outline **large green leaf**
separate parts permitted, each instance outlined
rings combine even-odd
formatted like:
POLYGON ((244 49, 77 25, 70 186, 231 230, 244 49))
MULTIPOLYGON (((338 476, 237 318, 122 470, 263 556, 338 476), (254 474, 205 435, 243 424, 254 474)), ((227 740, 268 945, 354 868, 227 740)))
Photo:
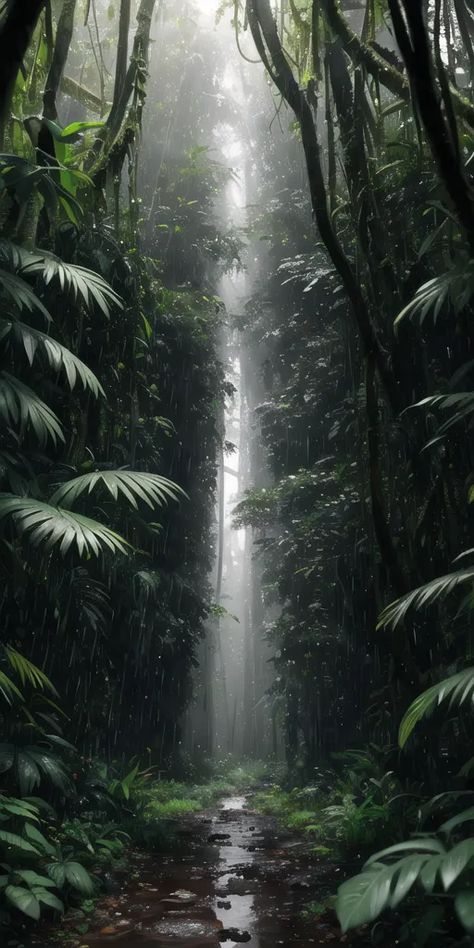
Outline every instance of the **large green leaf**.
POLYGON ((40 445, 44 446, 49 438, 55 446, 58 441, 65 441, 59 420, 53 411, 37 396, 35 392, 18 379, 6 372, 0 372, 0 417, 7 425, 18 426, 32 429, 40 445))
POLYGON ((41 546, 48 550, 59 548, 59 552, 64 556, 71 548, 75 547, 80 556, 97 556, 106 549, 114 553, 127 553, 128 542, 113 531, 98 522, 84 516, 29 498, 18 497, 10 494, 0 494, 0 521, 11 516, 19 530, 35 546, 41 546))
POLYGON ((74 861, 69 861, 64 863, 65 876, 70 885, 78 891, 85 895, 91 895, 95 889, 91 878, 88 872, 81 864, 74 861))
POLYGON ((57 888, 61 889, 64 885, 66 880, 65 868, 64 863, 60 862, 54 862, 46 865, 46 870, 49 876, 55 884, 57 888))
POLYGON ((15 768, 18 778, 21 794, 29 794, 35 787, 39 786, 41 779, 41 773, 36 761, 32 757, 27 750, 22 749, 17 752, 15 762, 15 768))
POLYGON ((25 823, 25 833, 36 845, 43 853, 50 856, 54 856, 55 852, 55 848, 37 828, 29 823, 25 823))
POLYGON ((474 892, 471 890, 466 890, 457 894, 455 898, 455 909, 459 919, 464 928, 469 932, 474 932, 474 892))
POLYGON ((408 709, 401 722, 399 732, 399 744, 402 748, 421 719, 430 715, 441 704, 449 700, 449 707, 459 707, 468 703, 472 703, 474 699, 474 668, 470 667, 432 686, 418 696, 408 709))
POLYGON ((55 910, 64 915, 64 911, 65 911, 63 902, 53 893, 42 887, 35 887, 33 889, 34 894, 38 901, 55 910))
POLYGON ((15 869, 15 875, 19 877, 24 882, 29 886, 33 886, 34 885, 44 887, 55 887, 54 881, 47 877, 39 874, 32 870, 24 869, 15 869))
POLYGON ((394 877, 394 866, 384 867, 374 864, 373 868, 355 876, 343 883, 338 890, 336 902, 336 911, 343 933, 350 929, 372 921, 377 918, 382 911, 389 906, 391 885, 394 877))
POLYGON ((28 360, 31 366, 38 350, 42 351, 46 357, 50 366, 56 371, 63 371, 66 377, 71 390, 75 387, 78 381, 95 396, 105 395, 103 388, 97 378, 89 367, 71 351, 47 334, 16 320, 0 320, 0 338, 11 337, 24 348, 28 360))
POLYGON ((460 842, 451 849, 443 858, 440 868, 440 873, 443 884, 445 890, 448 890, 470 864, 474 859, 474 838, 470 838, 460 842))
POLYGON ((377 862, 388 857, 416 851, 420 853, 424 852, 438 854, 444 854, 445 848, 441 842, 433 837, 418 837, 410 840, 395 844, 373 854, 365 865, 369 867, 372 863, 377 862))
POLYGON ((5 890, 5 896, 10 904, 22 913, 35 920, 39 920, 40 916, 40 906, 38 900, 30 890, 20 886, 9 885, 5 890))
POLYGON ((179 486, 166 478, 156 474, 124 470, 90 472, 73 479, 60 486, 51 498, 51 503, 68 507, 74 504, 83 493, 91 494, 96 488, 103 487, 116 501, 121 494, 136 509, 138 505, 137 501, 142 501, 152 508, 156 506, 160 506, 170 500, 178 500, 179 496, 187 496, 179 486))
POLYGON ((17 849, 37 855, 40 855, 37 849, 30 843, 17 834, 4 830, 0 830, 0 843, 4 842, 7 846, 11 846, 17 849))

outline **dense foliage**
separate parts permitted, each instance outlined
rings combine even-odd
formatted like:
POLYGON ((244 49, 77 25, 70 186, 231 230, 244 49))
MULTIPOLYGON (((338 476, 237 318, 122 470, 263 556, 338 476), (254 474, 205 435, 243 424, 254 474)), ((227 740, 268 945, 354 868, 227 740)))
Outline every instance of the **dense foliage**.
POLYGON ((133 818, 144 839, 167 815, 191 812, 204 804, 207 793, 168 783, 146 790, 152 772, 182 768, 182 723, 207 617, 226 609, 211 588, 216 484, 224 482, 224 400, 234 392, 223 352, 240 360, 242 411, 250 425, 238 481, 250 487, 235 505, 235 525, 254 532, 253 589, 242 590, 256 637, 271 643, 274 678, 270 693, 276 751, 281 727, 291 782, 260 797, 260 805, 307 834, 317 855, 349 859, 359 871, 340 886, 335 908, 344 931, 375 922, 369 938, 421 945, 464 944, 474 931, 471 720, 474 680, 471 627, 474 541, 472 472, 474 239, 473 136, 473 0, 223 0, 217 19, 232 23, 241 89, 237 92, 217 35, 200 28, 197 8, 186 2, 180 15, 158 0, 6 0, 0 7, 0 418, 0 624, 0 862, 0 926, 17 926, 94 893, 110 855, 121 858, 133 818), (229 191, 234 175, 223 147, 234 135, 246 201, 241 232, 229 224, 229 191), (226 314, 217 289, 222 273, 236 272, 245 256, 247 297, 237 313, 226 314))

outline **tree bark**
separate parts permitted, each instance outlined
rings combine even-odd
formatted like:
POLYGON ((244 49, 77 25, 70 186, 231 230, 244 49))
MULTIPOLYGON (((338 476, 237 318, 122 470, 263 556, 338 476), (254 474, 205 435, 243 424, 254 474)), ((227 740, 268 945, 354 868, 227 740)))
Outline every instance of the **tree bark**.
POLYGON ((43 113, 45 118, 52 120, 57 118, 56 100, 68 55, 73 33, 75 11, 78 0, 64 0, 58 23, 52 59, 46 82, 43 100, 43 113))
POLYGON ((11 99, 17 75, 22 64, 34 31, 40 16, 45 6, 46 0, 15 0, 9 7, 0 36, 0 116, 2 129, 10 109, 11 99))

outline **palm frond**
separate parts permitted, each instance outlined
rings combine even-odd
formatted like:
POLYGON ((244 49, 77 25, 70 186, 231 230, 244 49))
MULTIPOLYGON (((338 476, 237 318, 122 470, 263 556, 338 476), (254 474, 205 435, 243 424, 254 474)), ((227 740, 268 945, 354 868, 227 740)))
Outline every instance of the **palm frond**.
POLYGON ((38 311, 50 322, 51 318, 50 314, 41 301, 28 284, 28 283, 15 273, 11 273, 2 268, 0 271, 0 289, 3 295, 22 312, 27 311, 31 313, 38 311))
POLYGON ((415 727, 421 719, 432 714, 434 710, 444 702, 449 700, 449 708, 460 707, 465 704, 474 702, 474 667, 470 667, 432 686, 418 696, 408 709, 401 722, 399 732, 399 745, 403 748, 415 727))
POLYGON ((7 659, 11 667, 18 675, 23 686, 27 683, 33 687, 38 688, 42 691, 48 691, 58 697, 58 693, 47 675, 33 663, 23 655, 10 646, 6 646, 4 651, 7 659))
POLYGON ((65 262, 49 253, 38 251, 42 255, 25 266, 21 271, 23 275, 34 274, 40 274, 46 286, 51 285, 57 285, 62 293, 69 293, 75 301, 81 300, 88 309, 92 309, 95 304, 108 319, 112 307, 122 309, 123 305, 120 297, 106 281, 96 272, 81 266, 65 262))
POLYGON ((469 567, 437 578, 413 590, 385 607, 380 616, 376 628, 390 627, 395 628, 404 620, 410 610, 430 607, 439 600, 445 598, 460 585, 474 581, 474 567, 469 567))
POLYGON ((0 338, 13 337, 16 342, 22 345, 31 366, 39 348, 44 353, 50 365, 55 371, 64 371, 71 391, 79 380, 84 389, 88 389, 96 398, 100 395, 105 396, 104 390, 92 370, 70 350, 47 334, 16 320, 0 320, 0 338))
POLYGON ((116 500, 122 495, 137 510, 139 501, 143 501, 152 509, 157 506, 161 506, 171 500, 178 500, 180 496, 187 497, 185 493, 177 484, 166 478, 156 474, 123 470, 93 472, 82 475, 61 485, 53 495, 50 503, 68 507, 73 505, 85 491, 90 495, 96 488, 102 487, 116 500))
POLYGON ((31 428, 41 446, 45 445, 49 439, 56 445, 58 440, 64 442, 64 437, 59 419, 46 403, 41 400, 36 393, 17 378, 6 372, 0 372, 0 416, 7 425, 19 425, 23 428, 31 428))
POLYGON ((0 495, 0 521, 11 516, 21 534, 25 535, 33 546, 51 550, 58 548, 60 553, 64 555, 75 546, 80 556, 99 556, 106 548, 114 553, 119 552, 125 554, 129 545, 125 539, 102 524, 82 515, 58 508, 32 498, 19 497, 5 493, 0 495))
POLYGON ((15 683, 13 681, 7 674, 0 669, 0 693, 9 705, 13 704, 14 700, 18 700, 23 701, 24 699, 22 694, 15 683))
POLYGON ((395 320, 395 327, 406 316, 417 316, 422 324, 428 314, 432 313, 435 322, 444 307, 448 307, 458 314, 464 309, 474 294, 474 266, 473 261, 460 255, 459 260, 450 270, 431 279, 422 285, 416 292, 412 300, 400 311, 395 320))
POLYGON ((459 392, 457 393, 443 394, 426 397, 409 407, 412 408, 436 408, 443 411, 452 409, 454 413, 438 427, 436 440, 445 435, 447 431, 459 422, 470 416, 474 411, 474 392, 459 392))

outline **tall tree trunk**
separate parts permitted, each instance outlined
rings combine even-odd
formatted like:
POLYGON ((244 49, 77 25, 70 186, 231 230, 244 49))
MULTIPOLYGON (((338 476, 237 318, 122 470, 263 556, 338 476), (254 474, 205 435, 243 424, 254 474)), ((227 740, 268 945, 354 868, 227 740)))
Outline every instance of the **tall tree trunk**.
POLYGON ((52 59, 46 82, 43 100, 43 113, 46 119, 56 120, 57 115, 56 100, 68 55, 73 33, 75 11, 78 0, 64 0, 58 24, 52 59))
POLYGON ((4 125, 10 109, 11 99, 17 75, 26 53, 33 33, 47 0, 13 0, 9 7, 0 36, 0 113, 1 133, 3 138, 4 125))
POLYGON ((115 73, 115 77, 113 101, 111 111, 116 110, 122 94, 126 78, 128 57, 128 39, 130 26, 131 4, 131 0, 121 0, 119 24, 119 29, 115 73))

